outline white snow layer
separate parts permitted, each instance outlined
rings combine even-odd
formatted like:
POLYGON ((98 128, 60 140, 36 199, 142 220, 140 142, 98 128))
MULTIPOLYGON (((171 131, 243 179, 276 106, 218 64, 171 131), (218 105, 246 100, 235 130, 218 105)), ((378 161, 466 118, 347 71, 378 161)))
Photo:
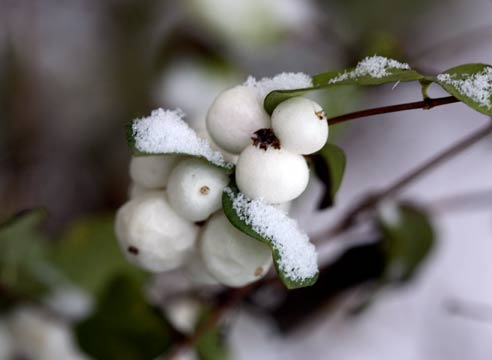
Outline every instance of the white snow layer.
POLYGON ((288 279, 295 281, 301 281, 313 277, 318 273, 317 258, 317 253, 314 245, 309 242, 308 236, 299 229, 296 221, 288 217, 285 212, 278 209, 259 200, 251 200, 241 193, 236 194, 229 188, 224 189, 232 200, 233 207, 241 220, 253 228, 252 229, 263 237, 271 241, 272 245, 278 250, 280 257, 278 264, 280 269, 288 279))
POLYGON ((152 154, 166 154, 173 153, 200 156, 206 159, 217 166, 232 168, 233 165, 225 161, 221 153, 212 149, 209 143, 196 134, 183 119, 185 115, 180 109, 172 110, 164 110, 160 108, 153 111, 150 116, 135 120, 132 125, 133 134, 135 141, 135 145, 136 149, 142 152, 152 154))
POLYGON ((254 89, 262 100, 272 91, 277 90, 287 90, 313 87, 312 78, 308 75, 302 72, 294 73, 288 73, 284 72, 277 75, 272 78, 267 78, 267 77, 257 80, 252 76, 249 76, 244 85, 254 89))
POLYGON ((356 66, 354 70, 349 71, 345 72, 330 80, 329 83, 333 84, 339 82, 349 79, 353 79, 365 76, 369 76, 375 78, 382 78, 391 74, 387 71, 391 69, 406 70, 410 70, 410 66, 405 63, 401 63, 393 59, 389 59, 384 57, 375 55, 371 57, 367 57, 360 61, 356 66))
POLYGON ((446 84, 448 84, 456 88, 459 92, 468 97, 482 106, 491 109, 492 107, 492 67, 488 67, 478 73, 467 76, 463 80, 454 79, 455 75, 445 73, 437 76, 438 80, 446 84))

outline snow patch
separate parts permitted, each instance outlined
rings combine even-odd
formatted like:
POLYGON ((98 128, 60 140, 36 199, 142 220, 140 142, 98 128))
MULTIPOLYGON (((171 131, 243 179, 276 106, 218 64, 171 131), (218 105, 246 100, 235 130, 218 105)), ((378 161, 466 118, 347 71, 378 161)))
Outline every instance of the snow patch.
POLYGON ((492 109, 492 67, 487 67, 481 72, 470 75, 465 75, 466 78, 461 80, 455 79, 456 74, 450 74, 446 73, 438 75, 437 79, 443 83, 453 86, 462 94, 470 98, 475 102, 479 103, 480 105, 489 109, 492 109))
POLYGON ((213 150, 209 143, 196 134, 183 119, 185 115, 180 109, 172 110, 164 110, 160 108, 153 111, 150 116, 135 120, 132 125, 133 136, 135 140, 135 145, 136 149, 142 152, 150 154, 171 154, 169 153, 183 154, 203 157, 215 165, 228 168, 232 168, 233 164, 226 162, 220 152, 213 150))
POLYGON ((300 230, 296 221, 288 217, 285 212, 265 203, 260 200, 252 200, 241 193, 235 194, 230 188, 226 188, 225 191, 232 200, 232 205, 241 220, 253 228, 252 229, 263 237, 271 241, 273 247, 277 249, 280 256, 278 263, 280 269, 288 279, 295 281, 301 281, 313 277, 318 273, 317 258, 317 253, 314 245, 310 243, 307 235, 300 230))
POLYGON ((243 85, 248 87, 254 89, 262 100, 272 91, 277 90, 288 90, 304 88, 308 88, 313 86, 312 79, 309 75, 301 72, 295 73, 289 73, 285 72, 277 75, 272 78, 267 78, 267 77, 257 80, 252 76, 249 76, 245 83, 243 85))
POLYGON ((349 79, 354 79, 365 76, 369 76, 373 78, 381 78, 390 75, 389 70, 393 69, 404 70, 411 70, 410 66, 405 63, 401 63, 393 59, 389 59, 384 57, 375 55, 371 57, 367 57, 360 61, 356 66, 354 70, 349 71, 345 72, 330 80, 329 83, 332 84, 343 81, 349 79))

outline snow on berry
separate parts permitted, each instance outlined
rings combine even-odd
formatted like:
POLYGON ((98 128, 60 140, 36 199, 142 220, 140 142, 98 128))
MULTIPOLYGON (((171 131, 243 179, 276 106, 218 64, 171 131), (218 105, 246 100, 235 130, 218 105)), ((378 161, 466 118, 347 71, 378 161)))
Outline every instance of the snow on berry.
POLYGON ((302 72, 294 73, 289 73, 283 72, 271 78, 265 77, 257 81, 253 76, 249 76, 244 85, 255 90, 262 102, 271 91, 278 90, 288 90, 304 88, 308 88, 313 86, 312 78, 308 75, 302 72))
POLYGON ((330 80, 328 83, 333 84, 346 80, 350 79, 354 79, 365 76, 369 76, 373 78, 381 78, 390 75, 389 69, 390 70, 396 69, 401 70, 412 70, 408 64, 399 62, 393 59, 389 59, 384 57, 376 55, 371 57, 367 57, 360 61, 356 66, 354 70, 347 71, 330 80))
POLYGON ((247 198, 243 193, 236 193, 228 187, 224 190, 232 201, 232 206, 239 218, 261 236, 271 242, 272 247, 278 251, 279 258, 277 261, 277 267, 283 274, 287 278, 292 281, 301 281, 312 278, 318 273, 317 258, 317 254, 314 245, 310 243, 307 235, 300 230, 296 221, 288 217, 285 212, 265 203, 260 200, 254 200, 247 198))
POLYGON ((213 150, 208 142, 197 135, 194 130, 189 127, 187 123, 183 121, 185 114, 180 110, 168 110, 158 109, 153 111, 150 116, 135 120, 132 125, 132 135, 135 141, 135 148, 142 153, 151 154, 183 154, 201 157, 218 166, 228 168, 232 168, 233 164, 227 163, 220 152, 213 150))
POLYGON ((450 85, 456 88, 459 92, 468 97, 482 106, 492 110, 492 67, 486 67, 485 69, 478 73, 467 76, 463 79, 456 79, 456 74, 451 74, 445 73, 437 75, 437 79, 443 83, 450 85))

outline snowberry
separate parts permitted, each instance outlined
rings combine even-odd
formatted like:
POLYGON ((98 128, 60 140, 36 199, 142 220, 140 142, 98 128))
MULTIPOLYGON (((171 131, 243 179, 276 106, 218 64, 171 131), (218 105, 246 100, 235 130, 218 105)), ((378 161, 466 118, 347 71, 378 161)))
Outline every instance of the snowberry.
POLYGON ((187 159, 178 164, 169 177, 167 192, 170 204, 177 213, 188 220, 196 222, 205 220, 214 212, 221 208, 221 202, 223 189, 228 184, 229 180, 228 176, 222 170, 207 163, 199 159, 187 159))
POLYGON ((262 199, 268 203, 277 204, 287 202, 296 198, 306 189, 309 178, 309 170, 305 159, 300 155, 292 153, 281 148, 274 143, 269 145, 262 143, 256 143, 245 148, 239 157, 236 167, 236 180, 239 190, 247 196, 253 199, 262 199))
MULTIPOLYGON (((204 262, 200 251, 193 250, 188 257, 186 262, 183 267, 184 274, 190 281, 193 285, 204 286, 210 286, 219 284, 217 280, 212 276, 206 267, 204 262)), ((200 242, 199 240, 198 247, 199 247, 200 242)))
POLYGON ((204 262, 211 274, 222 284, 233 287, 240 287, 257 280, 266 274, 272 262, 270 248, 266 245, 242 233, 231 225, 223 213, 217 213, 208 222, 201 238, 200 248, 204 262))
POLYGON ((254 89, 244 86, 237 86, 221 93, 215 100, 209 109, 207 116, 207 128, 212 138, 216 144, 225 150, 231 153, 236 154, 240 153, 249 143, 251 137, 255 131, 261 128, 266 128, 270 126, 270 120, 268 115, 263 108, 263 105, 254 89))
POLYGON ((28 306, 23 306, 14 310, 9 319, 9 328, 12 335, 13 343, 16 354, 19 358, 23 358, 43 360, 59 359, 74 360, 79 360, 88 359, 77 348, 71 332, 69 328, 66 324, 44 314, 36 308, 28 306))
POLYGON ((141 196, 157 190, 155 189, 147 188, 132 182, 129 187, 128 194, 129 199, 132 199, 136 197, 141 196))
POLYGON ((196 226, 177 215, 171 207, 162 192, 153 192, 138 197, 128 202, 119 209, 116 216, 115 231, 122 249, 129 261, 142 268, 152 272, 159 272, 174 269, 183 263, 188 252, 194 244, 198 230, 196 226))
POLYGON ((280 141, 282 148, 289 151, 299 154, 311 154, 321 149, 326 143, 328 136, 328 125, 326 117, 320 105, 309 99, 301 97, 294 97, 279 104, 275 109, 271 118, 273 131, 280 141))
POLYGON ((152 189, 163 188, 167 185, 167 180, 172 169, 177 163, 180 157, 176 155, 154 155, 152 156, 140 156, 132 158, 130 164, 130 176, 134 183, 143 187, 152 189))

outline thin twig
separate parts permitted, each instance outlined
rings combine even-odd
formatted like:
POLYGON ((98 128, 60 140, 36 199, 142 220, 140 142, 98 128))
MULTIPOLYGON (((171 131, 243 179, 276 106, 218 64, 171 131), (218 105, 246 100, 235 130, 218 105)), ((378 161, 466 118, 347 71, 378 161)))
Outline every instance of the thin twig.
POLYGON ((387 106, 363 110, 350 113, 338 116, 328 119, 328 123, 332 125, 363 117, 396 112, 418 109, 423 109, 427 110, 437 106, 439 106, 458 102, 460 101, 453 96, 446 96, 448 97, 434 98, 435 99, 428 98, 424 100, 420 101, 387 106))
POLYGON ((255 283, 241 288, 228 290, 225 296, 226 300, 214 309, 208 318, 194 333, 194 334, 174 346, 171 351, 162 357, 163 360, 174 360, 185 350, 193 348, 202 337, 216 326, 227 312, 236 306, 249 294, 257 287, 259 283, 255 283))
POLYGON ((324 238, 330 238, 344 231, 353 224, 357 217, 362 213, 373 208, 384 199, 395 195, 408 185, 424 174, 458 154, 485 137, 492 133, 492 122, 486 126, 473 133, 430 159, 397 180, 393 184, 381 191, 372 194, 366 197, 343 216, 341 220, 331 229, 324 234, 324 238))

